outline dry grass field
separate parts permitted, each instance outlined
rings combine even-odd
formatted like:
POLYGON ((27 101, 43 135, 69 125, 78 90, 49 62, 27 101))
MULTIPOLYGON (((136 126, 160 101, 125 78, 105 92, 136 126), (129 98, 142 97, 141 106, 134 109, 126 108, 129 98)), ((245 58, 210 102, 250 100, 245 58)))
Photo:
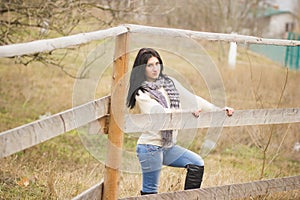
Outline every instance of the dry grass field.
MULTIPOLYGON (((103 179, 104 165, 93 157, 84 147, 76 131, 71 131, 48 141, 5 158, 0 159, 0 199, 70 199, 103 179)), ((206 169, 204 177, 203 187, 245 182, 262 179, 290 176, 300 174, 300 152, 294 149, 295 142, 300 142, 300 123, 292 124, 238 127, 224 128, 216 148, 205 157, 206 169)), ((229 69, 226 63, 228 46, 224 43, 212 42, 202 43, 217 66, 223 81, 226 94, 226 104, 237 109, 285 108, 300 107, 300 76, 299 72, 288 70, 263 57, 248 51, 245 47, 239 46, 236 69, 229 69)), ((67 75, 60 69, 53 66, 47 66, 36 63, 25 66, 18 64, 16 60, 1 58, 0 63, 0 131, 4 131, 38 119, 41 115, 56 113, 72 107, 72 93, 75 80, 67 75)), ((164 192, 174 191, 183 189, 185 174, 185 169, 163 168, 159 191, 164 192)), ((139 195, 141 183, 141 173, 134 173, 122 172, 120 183, 120 197, 135 196, 139 195)), ((203 81, 191 71, 183 67, 176 69, 194 89, 197 94, 209 99, 209 94, 203 81)), ((92 46, 86 45, 66 59, 67 70, 75 75, 92 46)), ((258 197, 258 199, 300 199, 300 190, 291 192, 277 194, 270 196, 258 197)), ((110 76, 102 78, 97 89, 97 98, 107 94, 110 90, 110 76)), ((197 133, 190 148, 195 152, 199 152, 207 129, 200 129, 197 133)), ((135 138, 125 137, 125 147, 134 151, 135 138)), ((169 65, 178 65, 179 61, 173 60, 171 55, 164 55, 169 65)))

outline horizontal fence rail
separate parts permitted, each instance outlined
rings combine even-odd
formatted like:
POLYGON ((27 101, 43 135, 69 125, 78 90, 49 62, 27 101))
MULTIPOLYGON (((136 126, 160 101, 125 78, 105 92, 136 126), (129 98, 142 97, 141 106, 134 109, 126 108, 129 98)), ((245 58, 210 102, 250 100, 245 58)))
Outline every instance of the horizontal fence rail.
POLYGON ((232 117, 227 117, 224 111, 210 112, 204 112, 199 114, 201 115, 197 118, 193 116, 191 111, 176 112, 170 113, 137 114, 133 114, 125 116, 125 125, 124 132, 129 133, 140 132, 150 130, 161 130, 184 129, 198 128, 219 127, 244 126, 249 125, 262 125, 271 124, 294 123, 300 122, 300 108, 284 108, 280 109, 239 110, 236 110, 232 117))
MULTIPOLYGON (((300 188, 300 176, 290 176, 292 177, 277 178, 273 179, 256 181, 252 182, 242 183, 227 185, 211 187, 204 188, 191 190, 179 191, 144 196, 130 197, 119 199, 122 200, 163 200, 185 199, 194 200, 203 199, 207 200, 226 199, 233 199, 240 198, 255 197, 259 195, 266 195, 278 192, 283 192, 287 191, 296 190, 300 188)), ((97 199, 101 200, 102 195, 101 194, 103 187, 103 180, 101 182, 90 188, 71 200, 87 200, 92 199, 97 200, 97 199)))
MULTIPOLYGON (((285 123, 295 123, 300 122, 300 108, 287 108, 283 109, 271 109, 249 110, 236 110, 232 117, 227 117, 223 111, 211 112, 202 112, 198 118, 193 116, 191 111, 176 112, 170 113, 136 114, 129 114, 125 116, 125 123, 124 127, 121 127, 125 133, 132 133, 150 130, 192 129, 194 128, 225 127, 255 125, 280 124, 285 123)), ((75 129, 87 124, 98 123, 98 120, 109 115, 109 111, 110 95, 102 98, 51 116, 47 118, 35 121, 16 128, 5 131, 0 134, 0 158, 7 156, 45 141, 71 130, 75 129)))
POLYGON ((102 195, 104 182, 102 179, 101 181, 92 187, 85 191, 80 194, 72 199, 73 200, 98 200, 96 199, 102 200, 102 195))
POLYGON ((176 199, 180 200, 181 199, 196 200, 200 199, 211 200, 216 200, 220 199, 227 200, 240 198, 255 197, 259 195, 266 195, 278 192, 288 191, 295 190, 300 188, 300 176, 291 176, 293 177, 288 177, 257 181, 237 184, 228 185, 198 189, 182 191, 177 191, 169 193, 163 193, 155 195, 150 195, 135 197, 124 198, 119 200, 172 200, 176 199))
POLYGON ((102 98, 68 110, 56 114, 48 117, 44 119, 38 120, 13 129, 8 130, 0 133, 0 158, 13 154, 17 152, 33 146, 69 131, 75 129, 92 122, 100 118, 108 115, 109 111, 109 103, 111 97, 107 96, 102 98))
POLYGON ((258 37, 244 35, 234 34, 216 33, 208 32, 203 32, 187 30, 170 28, 153 27, 149 26, 136 25, 128 24, 126 26, 129 31, 129 33, 146 33, 156 35, 154 34, 158 34, 171 35, 178 36, 178 33, 182 34, 182 36, 188 37, 190 38, 208 40, 211 41, 219 41, 234 42, 248 44, 246 43, 259 44, 277 45, 284 46, 298 46, 300 45, 300 41, 294 40, 274 39, 270 39, 258 37))
POLYGON ((125 24, 117 27, 86 33, 82 33, 58 38, 50 39, 39 40, 31 42, 1 46, 0 47, 0 57, 11 57, 34 54, 36 53, 43 52, 51 51, 57 49, 67 48, 86 43, 120 35, 126 33, 140 33, 157 35, 162 34, 172 36, 177 36, 180 34, 185 37, 196 39, 203 39, 213 41, 222 41, 242 43, 265 44, 273 45, 290 46, 300 46, 300 41, 294 40, 272 39, 263 38, 251 36, 234 34, 217 33, 207 32, 203 32, 186 30, 170 28, 162 28, 129 24, 125 24))
POLYGON ((39 40, 26 43, 15 44, 3 46, 0 46, 0 57, 12 57, 17 56, 28 55, 43 52, 51 51, 57 49, 67 48, 78 45, 85 44, 92 41, 95 41, 118 35, 127 32, 127 27, 121 26, 116 27, 104 30, 95 31, 95 32, 84 33, 68 36, 58 38, 50 39, 39 40))

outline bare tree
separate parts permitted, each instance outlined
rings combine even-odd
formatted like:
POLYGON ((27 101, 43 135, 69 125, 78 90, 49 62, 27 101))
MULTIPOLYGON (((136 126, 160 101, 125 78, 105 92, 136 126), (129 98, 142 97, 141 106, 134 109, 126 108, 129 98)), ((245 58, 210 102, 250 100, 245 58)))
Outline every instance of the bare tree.
MULTIPOLYGON (((232 32, 243 32, 244 30, 256 30, 255 26, 256 26, 258 8, 262 8, 261 6, 265 0, 214 0, 210 1, 204 0, 188 0, 184 1, 178 0, 174 0, 170 5, 170 1, 164 0, 157 2, 144 0, 142 5, 140 5, 138 12, 134 13, 136 21, 142 23, 146 21, 148 25, 165 26, 196 30, 200 31, 223 32, 229 33, 232 32)), ((251 34, 255 35, 255 32, 252 31, 251 34)))
POLYGON ((0 35, 0 41, 2 45, 50 37, 56 37, 63 36, 78 32, 80 32, 75 29, 81 26, 81 31, 85 31, 83 25, 88 20, 95 20, 92 22, 96 22, 93 27, 98 30, 104 27, 111 26, 114 22, 118 20, 117 12, 129 12, 126 9, 119 6, 112 7, 111 0, 105 0, 100 1, 92 0, 54 0, 50 1, 38 0, 3 0, 0 4, 0 20, 1 24, 0 35))
MULTIPOLYGON (((4 45, 31 41, 41 39, 65 36, 72 34, 97 30, 115 25, 119 22, 119 13, 125 13, 130 11, 130 7, 127 7, 121 3, 117 4, 114 2, 122 2, 124 1, 101 0, 45 0, 2 0, 0 3, 0 45, 4 45)), ((18 62, 27 65, 33 62, 40 62, 44 64, 59 67, 70 76, 74 77, 75 76, 66 71, 62 61, 66 55, 59 56, 59 57, 51 56, 52 52, 46 52, 33 55, 23 56, 17 59, 18 62)))
MULTIPOLYGON (((167 0, 124 0, 120 1, 112 0, 26 0, 2 0, 0 3, 0 45, 4 45, 29 41, 40 39, 58 37, 83 32, 93 31, 123 23, 138 23, 157 26, 165 26, 203 31, 220 32, 241 32, 245 30, 252 30, 251 34, 255 36, 257 12, 257 9, 264 0, 214 0, 210 1, 204 0, 175 0, 171 2, 167 0)), ((49 55, 53 52, 47 53, 25 56, 17 60, 25 65, 27 65, 32 62, 38 61, 48 65, 50 64, 64 69, 61 60, 49 55)), ((62 59, 66 56, 61 56, 62 59)))

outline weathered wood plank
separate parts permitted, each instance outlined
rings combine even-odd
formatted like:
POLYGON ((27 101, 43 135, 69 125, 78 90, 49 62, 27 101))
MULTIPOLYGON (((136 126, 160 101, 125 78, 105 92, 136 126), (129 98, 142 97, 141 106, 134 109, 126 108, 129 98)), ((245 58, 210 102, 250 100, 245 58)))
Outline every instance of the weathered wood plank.
POLYGON ((115 51, 115 58, 113 68, 112 80, 111 99, 110 113, 108 135, 107 151, 106 155, 105 168, 104 181, 103 200, 114 200, 118 198, 119 190, 119 181, 122 156, 123 139, 124 137, 122 132, 121 127, 124 122, 124 117, 126 90, 127 81, 122 81, 128 69, 129 56, 128 51, 128 34, 127 33, 120 35, 116 38, 115 51))
POLYGON ((156 27, 137 25, 128 24, 125 26, 129 29, 129 33, 142 33, 155 35, 155 34, 167 36, 179 36, 180 33, 183 36, 195 39, 200 39, 212 41, 217 41, 234 42, 241 43, 246 44, 244 43, 263 44, 273 45, 292 46, 298 46, 300 45, 300 41, 293 40, 275 39, 262 38, 258 37, 244 35, 232 34, 219 33, 205 32, 194 31, 181 29, 156 27))
MULTIPOLYGON (((162 113, 157 113, 149 115, 145 114, 126 115, 123 131, 127 133, 144 131, 149 130, 182 129, 201 128, 216 127, 220 126, 227 127, 234 126, 257 125, 291 123, 295 123, 300 122, 300 108, 287 108, 283 109, 273 109, 251 110, 237 110, 232 117, 227 117, 224 112, 213 112, 201 113, 199 118, 195 118, 190 112, 162 113)), ((108 107, 109 97, 105 97, 96 101, 56 114, 45 119, 40 120, 0 133, 0 158, 7 156, 35 145, 66 132, 90 123, 99 123, 94 121, 109 114, 108 107)))
POLYGON ((252 36, 233 34, 218 33, 206 32, 202 32, 179 29, 169 28, 165 28, 146 26, 127 24, 119 26, 103 30, 101 30, 87 33, 83 33, 74 35, 51 39, 39 40, 31 42, 0 46, 0 57, 9 57, 26 55, 33 54, 41 52, 50 51, 57 49, 66 48, 73 46, 87 43, 92 41, 104 39, 108 37, 117 36, 121 34, 127 33, 135 33, 158 34, 169 35, 169 36, 181 34, 183 36, 195 39, 200 39, 214 41, 219 41, 234 42, 243 43, 266 44, 272 45, 293 46, 300 46, 300 41, 293 40, 275 39, 261 38, 252 36))
POLYGON ((73 200, 102 200, 102 195, 103 187, 104 183, 103 185, 103 179, 102 181, 85 191, 72 199, 73 200))
POLYGON ((135 132, 140 132, 150 130, 161 130, 184 129, 199 128, 218 127, 222 126, 223 127, 239 126, 254 125, 279 124, 286 123, 295 123, 300 122, 300 108, 283 108, 281 109, 271 109, 249 110, 236 110, 232 117, 227 117, 224 111, 212 112, 204 112, 200 114, 199 118, 195 118, 190 111, 167 113, 139 114, 134 114, 126 115, 125 119, 125 123, 124 132, 128 133, 135 132))
POLYGON ((193 200, 204 199, 208 200, 213 199, 213 200, 218 199, 230 199, 241 198, 254 197, 260 195, 265 195, 277 192, 296 190, 300 188, 300 176, 291 176, 293 177, 288 177, 257 181, 251 182, 220 186, 198 189, 183 191, 179 191, 168 193, 163 193, 155 195, 151 195, 134 197, 123 198, 119 200, 154 200, 152 199, 161 200, 170 200, 179 199, 177 200, 186 199, 193 200))
POLYGON ((108 115, 110 97, 108 96, 102 98, 85 104, 48 117, 44 119, 38 120, 28 124, 23 125, 19 127, 5 131, 0 134, 0 158, 7 156, 35 145, 50 139, 66 132, 80 127, 96 120, 107 115, 108 115))
POLYGON ((104 39, 110 37, 116 36, 120 34, 125 33, 128 31, 125 26, 120 26, 116 27, 92 32, 84 33, 68 36, 58 38, 39 40, 26 43, 22 43, 2 46, 0 46, 0 57, 9 57, 25 55, 33 54, 41 52, 50 51, 57 49, 66 48, 76 45, 81 45, 93 41, 104 39))

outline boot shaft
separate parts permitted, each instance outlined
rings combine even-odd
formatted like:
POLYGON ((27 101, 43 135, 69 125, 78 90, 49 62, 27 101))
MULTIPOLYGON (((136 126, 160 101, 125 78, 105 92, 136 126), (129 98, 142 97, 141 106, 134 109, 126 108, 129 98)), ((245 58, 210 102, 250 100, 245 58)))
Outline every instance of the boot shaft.
POLYGON ((191 165, 187 165, 187 172, 185 181, 184 190, 200 188, 201 185, 204 172, 204 166, 191 165))

